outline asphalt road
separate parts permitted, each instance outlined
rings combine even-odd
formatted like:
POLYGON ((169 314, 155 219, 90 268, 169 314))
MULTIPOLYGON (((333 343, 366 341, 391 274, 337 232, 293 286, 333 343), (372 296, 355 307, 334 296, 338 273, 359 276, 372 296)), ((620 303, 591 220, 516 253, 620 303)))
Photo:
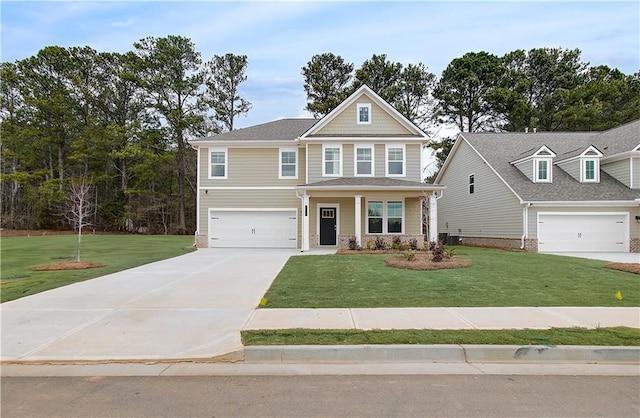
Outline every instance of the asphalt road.
POLYGON ((3 377, 1 384, 1 417, 130 417, 207 417, 242 416, 349 417, 368 416, 403 417, 446 416, 572 416, 640 417, 640 377, 557 376, 421 375, 417 376, 286 376, 160 377, 3 377))

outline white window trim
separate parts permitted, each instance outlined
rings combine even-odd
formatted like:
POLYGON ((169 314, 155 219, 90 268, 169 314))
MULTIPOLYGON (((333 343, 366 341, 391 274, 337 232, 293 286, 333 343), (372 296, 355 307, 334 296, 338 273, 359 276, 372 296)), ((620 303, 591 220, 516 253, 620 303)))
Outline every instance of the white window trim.
POLYGON ((299 159, 298 148, 279 148, 279 154, 278 177, 280 179, 298 179, 298 173, 299 159), (282 173, 282 163, 283 165, 282 156, 282 152, 295 152, 295 172, 294 176, 283 176, 282 173))
POLYGON ((474 194, 475 194, 476 184, 475 173, 472 173, 468 175, 467 191, 469 195, 474 194), (471 186, 473 185, 474 192, 471 192, 471 186), (471 183, 471 179, 473 176, 473 183, 471 183))
POLYGON ((586 183, 600 183, 600 175, 599 158, 595 157, 593 158, 581 158, 580 163, 581 182, 586 183), (586 161, 594 161, 594 179, 587 179, 586 172, 586 161))
POLYGON ((382 200, 378 200, 374 199, 366 201, 365 211, 366 215, 365 221, 366 223, 366 234, 369 235, 404 235, 406 226, 406 203, 404 198, 402 199, 382 200), (397 232, 391 233, 388 232, 388 202, 402 202, 402 225, 401 232, 397 232), (368 204, 372 202, 382 202, 383 211, 382 216, 382 232, 380 233, 373 232, 373 233, 369 231, 369 225, 368 204))
POLYGON ((367 124, 371 124, 372 117, 371 108, 371 104, 369 103, 357 103, 356 110, 356 123, 362 125, 367 124), (363 108, 367 108, 368 110, 368 121, 364 122, 360 121, 360 109, 363 108))
POLYGON ((385 175, 388 177, 406 177, 407 170, 406 163, 407 157, 406 152, 406 148, 405 144, 400 144, 396 145, 386 144, 385 147, 385 175), (402 166, 403 170, 402 174, 389 174, 389 148, 401 148, 403 151, 403 155, 402 166))
POLYGON ((217 180, 223 180, 228 178, 228 173, 229 157, 228 148, 209 148, 207 153, 208 159, 208 179, 217 180), (214 152, 224 152, 225 156, 224 173, 226 174, 223 176, 212 176, 211 169, 211 154, 214 152))
POLYGON ((533 160, 534 178, 536 183, 552 183, 552 168, 553 166, 551 158, 536 158, 533 160), (547 161, 547 179, 539 179, 539 169, 538 164, 542 161, 547 161))
POLYGON ((343 173, 343 148, 342 144, 335 144, 337 145, 329 144, 323 144, 322 149, 322 177, 342 177, 343 173), (326 174, 326 166, 325 149, 327 148, 338 148, 340 154, 339 159, 340 165, 339 169, 339 173, 335 174, 326 174))
POLYGON ((375 148, 374 144, 355 144, 353 152, 354 154, 354 177, 375 177, 375 148), (371 149, 371 174, 358 174, 358 167, 357 150, 360 149, 371 149))

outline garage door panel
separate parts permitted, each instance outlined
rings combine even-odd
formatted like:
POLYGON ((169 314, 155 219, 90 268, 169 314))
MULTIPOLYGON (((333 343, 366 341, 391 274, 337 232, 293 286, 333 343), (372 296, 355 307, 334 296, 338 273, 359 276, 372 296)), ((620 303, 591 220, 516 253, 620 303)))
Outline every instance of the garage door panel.
POLYGON ((256 211, 226 211, 216 210, 210 212, 209 232, 210 240, 209 247, 248 248, 297 248, 297 210, 256 211))
POLYGON ((538 219, 538 247, 540 252, 582 251, 587 252, 628 252, 628 217, 624 214, 610 214, 594 213, 574 214, 540 213, 538 219))

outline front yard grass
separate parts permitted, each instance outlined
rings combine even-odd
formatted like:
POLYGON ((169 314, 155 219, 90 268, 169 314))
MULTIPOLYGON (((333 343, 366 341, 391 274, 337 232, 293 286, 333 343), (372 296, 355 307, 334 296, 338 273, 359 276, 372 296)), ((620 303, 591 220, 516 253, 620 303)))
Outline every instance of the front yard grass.
POLYGON ((591 329, 577 328, 554 328, 547 330, 534 330, 530 329, 518 330, 512 329, 500 330, 335 330, 301 329, 273 330, 254 330, 242 332, 242 345, 351 345, 374 344, 478 344, 501 345, 583 345, 606 346, 640 346, 640 329, 624 327, 591 329))
POLYGON ((396 307, 571 306, 590 306, 631 307, 640 306, 640 275, 603 268, 608 262, 533 253, 457 246, 457 256, 471 261, 472 266, 468 268, 430 271, 413 271, 385 266, 384 259, 390 255, 360 254, 356 255, 296 256, 290 258, 265 295, 267 302, 264 308, 339 308, 396 307), (623 298, 619 301, 615 295, 619 290, 623 298))
POLYGON ((0 250, 2 267, 0 273, 0 301, 5 302, 51 289, 149 263, 184 254, 192 250, 193 236, 146 235, 99 235, 83 235, 81 260, 104 264, 104 267, 81 270, 37 271, 31 270, 36 267, 63 261, 75 260, 77 241, 77 235, 55 235, 23 237, 3 237, 0 250))

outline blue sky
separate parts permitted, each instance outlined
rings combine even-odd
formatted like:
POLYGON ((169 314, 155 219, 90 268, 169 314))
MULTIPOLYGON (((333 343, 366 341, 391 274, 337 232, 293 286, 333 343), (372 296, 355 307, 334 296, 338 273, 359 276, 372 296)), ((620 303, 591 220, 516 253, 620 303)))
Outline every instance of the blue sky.
POLYGON ((640 71, 640 2, 636 0, 620 1, 553 2, 481 1, 323 1, 233 2, 211 1, 182 2, 164 1, 86 1, 82 2, 60 1, 39 2, 1 0, 1 61, 13 61, 32 56, 45 46, 90 46, 99 51, 125 52, 133 49, 133 43, 147 36, 183 35, 192 39, 205 60, 229 52, 248 56, 248 81, 242 85, 241 94, 254 104, 248 116, 237 119, 236 127, 244 127, 285 117, 307 116, 303 110, 306 101, 300 69, 317 53, 333 52, 358 67, 373 54, 387 54, 389 59, 404 64, 422 62, 438 77, 450 61, 468 52, 486 51, 498 55, 518 49, 545 47, 580 48, 583 60, 593 65, 604 64, 630 74, 640 71))

